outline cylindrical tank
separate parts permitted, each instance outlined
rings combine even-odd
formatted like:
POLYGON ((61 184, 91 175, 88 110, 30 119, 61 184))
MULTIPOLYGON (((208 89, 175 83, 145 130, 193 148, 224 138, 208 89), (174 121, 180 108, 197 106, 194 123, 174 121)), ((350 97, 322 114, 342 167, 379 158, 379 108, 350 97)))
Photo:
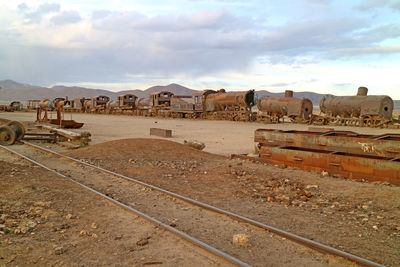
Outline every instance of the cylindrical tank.
POLYGON ((250 108, 255 105, 255 94, 254 90, 250 90, 245 92, 226 92, 224 90, 216 93, 207 95, 205 102, 206 110, 209 111, 220 111, 234 108, 238 107, 239 108, 250 108))
POLYGON ((300 99, 301 98, 285 97, 265 97, 258 100, 257 106, 260 112, 267 113, 269 115, 273 115, 281 117, 284 116, 291 116, 300 117, 304 119, 309 119, 309 118, 313 111, 313 107, 312 102, 308 99, 304 98, 300 99))
POLYGON ((38 108, 45 109, 54 109, 53 101, 52 101, 48 99, 43 99, 43 100, 39 102, 38 106, 40 107, 38 108))
POLYGON ((330 116, 337 117, 337 116, 344 117, 357 117, 369 115, 372 116, 376 116, 377 115, 387 119, 392 119, 393 108, 394 104, 392 99, 388 96, 358 96, 349 96, 329 97, 331 98, 324 97, 321 99, 320 106, 320 110, 324 113, 330 116))

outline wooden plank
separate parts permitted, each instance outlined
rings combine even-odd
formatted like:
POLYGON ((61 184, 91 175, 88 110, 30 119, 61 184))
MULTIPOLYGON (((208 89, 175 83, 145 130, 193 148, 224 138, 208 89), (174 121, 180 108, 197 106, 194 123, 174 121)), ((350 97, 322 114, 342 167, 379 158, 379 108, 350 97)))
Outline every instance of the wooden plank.
POLYGON ((172 130, 167 129, 155 128, 150 128, 150 135, 154 135, 162 137, 172 137, 172 130))

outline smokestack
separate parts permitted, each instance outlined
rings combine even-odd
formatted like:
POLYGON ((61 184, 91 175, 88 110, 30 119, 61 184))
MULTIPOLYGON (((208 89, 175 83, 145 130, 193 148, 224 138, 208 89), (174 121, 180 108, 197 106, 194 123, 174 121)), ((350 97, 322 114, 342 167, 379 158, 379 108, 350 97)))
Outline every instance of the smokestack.
POLYGON ((364 87, 359 87, 358 89, 357 96, 367 96, 368 90, 368 88, 364 87))
POLYGON ((290 90, 286 90, 285 93, 285 97, 290 98, 294 97, 293 96, 293 91, 290 90))

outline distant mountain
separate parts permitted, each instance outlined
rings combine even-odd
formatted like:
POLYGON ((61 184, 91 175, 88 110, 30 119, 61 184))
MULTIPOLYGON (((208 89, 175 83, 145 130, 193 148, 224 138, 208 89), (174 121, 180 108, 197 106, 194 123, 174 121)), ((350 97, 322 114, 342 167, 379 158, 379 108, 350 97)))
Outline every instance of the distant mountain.
POLYGON ((149 94, 159 91, 169 91, 177 95, 191 95, 197 91, 177 84, 172 84, 165 86, 154 86, 144 90, 128 90, 116 92, 100 89, 94 89, 72 86, 54 86, 50 88, 18 83, 11 80, 1 80, 0 85, 1 89, 0 94, 0 101, 12 101, 17 100, 22 101, 32 99, 42 99, 46 98, 53 99, 57 97, 63 97, 68 96, 69 99, 81 98, 84 97, 91 98, 95 96, 102 95, 108 96, 112 99, 115 99, 119 96, 125 94, 133 94, 140 98, 145 98, 149 96, 149 94))

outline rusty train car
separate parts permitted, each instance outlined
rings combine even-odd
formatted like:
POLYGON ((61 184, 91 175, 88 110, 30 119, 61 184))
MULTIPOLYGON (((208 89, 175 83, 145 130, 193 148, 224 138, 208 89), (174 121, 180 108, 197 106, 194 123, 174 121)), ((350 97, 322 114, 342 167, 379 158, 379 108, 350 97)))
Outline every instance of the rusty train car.
POLYGON ((330 123, 340 125, 371 126, 377 127, 388 123, 393 120, 392 116, 393 112, 394 104, 393 100, 388 96, 384 95, 368 95, 368 89, 365 87, 359 87, 358 92, 356 96, 322 97, 320 104, 320 111, 325 114, 326 123, 330 123))
POLYGON ((110 101, 110 97, 101 95, 92 98, 91 101, 89 101, 84 104, 85 106, 85 112, 96 113, 103 113, 105 112, 107 103, 110 101))
POLYGON ((263 97, 258 100, 257 105, 259 111, 258 116, 258 120, 263 121, 274 122, 278 123, 284 120, 284 117, 288 117, 293 122, 301 122, 306 123, 310 121, 312 116, 313 110, 313 104, 309 99, 305 98, 293 98, 293 91, 287 90, 286 89, 284 97, 263 97))
POLYGON ((175 117, 201 118, 206 119, 249 121, 254 120, 254 113, 250 110, 255 103, 255 95, 254 90, 251 90, 243 92, 227 92, 223 89, 219 90, 220 91, 206 90, 195 94, 191 96, 176 96, 171 98, 171 102, 170 113, 175 117))

